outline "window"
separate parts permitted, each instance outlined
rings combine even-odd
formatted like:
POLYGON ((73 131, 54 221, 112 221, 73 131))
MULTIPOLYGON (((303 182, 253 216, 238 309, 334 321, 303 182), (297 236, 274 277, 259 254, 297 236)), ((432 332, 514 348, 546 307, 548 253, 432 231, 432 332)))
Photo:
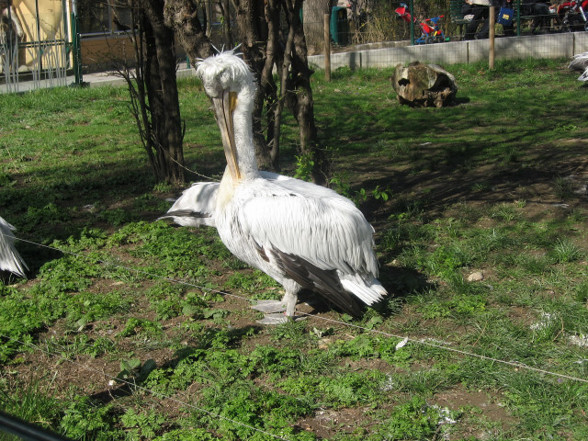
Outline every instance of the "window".
POLYGON ((78 0, 78 12, 79 30, 82 35, 101 34, 108 34, 112 33, 123 32, 131 28, 131 12, 127 1, 115 0, 78 0))

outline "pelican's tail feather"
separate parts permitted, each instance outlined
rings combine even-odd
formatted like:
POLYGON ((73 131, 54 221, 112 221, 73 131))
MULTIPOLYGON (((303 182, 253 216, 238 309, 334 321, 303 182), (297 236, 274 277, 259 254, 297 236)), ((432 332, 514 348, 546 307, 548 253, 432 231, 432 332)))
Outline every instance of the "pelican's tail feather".
POLYGON ((26 278, 25 271, 29 269, 24 261, 17 251, 14 245, 15 237, 13 233, 15 229, 13 226, 0 217, 0 269, 2 270, 9 271, 20 277, 26 278))
POLYGON ((388 294, 386 290, 378 280, 373 276, 365 278, 357 274, 347 275, 341 276, 341 283, 344 289, 352 293, 364 303, 369 306, 379 302, 388 294))

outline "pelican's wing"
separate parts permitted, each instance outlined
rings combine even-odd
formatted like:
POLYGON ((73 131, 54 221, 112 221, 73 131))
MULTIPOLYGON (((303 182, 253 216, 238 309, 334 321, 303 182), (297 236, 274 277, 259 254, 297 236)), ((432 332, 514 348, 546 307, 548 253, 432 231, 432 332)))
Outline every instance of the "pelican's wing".
POLYGON ((259 172, 263 178, 280 186, 286 189, 303 194, 310 194, 316 197, 330 199, 328 198, 343 199, 348 201, 354 208, 354 205, 350 201, 328 188, 287 176, 267 171, 259 172))
POLYGON ((587 66, 583 73, 576 79, 579 81, 587 82, 588 80, 588 66, 587 66))
POLYGON ((13 232, 15 228, 1 217, 0 218, 0 269, 14 273, 14 274, 24 278, 26 277, 25 272, 28 268, 22 258, 17 251, 14 245, 15 238, 13 232))
POLYGON ((588 51, 587 53, 583 53, 581 54, 575 55, 571 62, 569 63, 568 68, 572 70, 580 71, 584 71, 588 66, 588 51))
POLYGON ((247 184, 245 189, 237 192, 235 198, 240 207, 238 222, 244 235, 251 237, 263 258, 281 267, 283 271, 305 288, 313 288, 328 296, 329 300, 336 304, 343 291, 349 291, 369 305, 381 299, 386 292, 376 279, 378 272, 378 265, 373 249, 373 229, 362 214, 351 201, 328 189, 291 178, 277 178, 271 182, 261 178, 247 184), (327 286, 331 289, 320 289, 327 286))
POLYGON ((373 229, 362 214, 351 201, 326 188, 298 181, 297 184, 307 186, 304 192, 294 190, 295 179, 290 178, 291 184, 283 186, 259 178, 248 185, 247 194, 241 202, 241 223, 249 229, 262 244, 270 243, 284 252, 305 256, 311 263, 322 269, 336 269, 363 273, 378 274, 377 261, 373 253, 373 229))
POLYGON ((588 58, 588 51, 585 52, 577 54, 576 53, 573 57, 574 59, 579 58, 588 58))
POLYGON ((265 260, 275 265, 281 272, 304 288, 313 291, 320 293, 326 300, 340 309, 356 317, 360 316, 363 310, 363 306, 352 293, 353 292, 344 287, 337 271, 333 269, 329 270, 321 269, 314 265, 304 258, 297 255, 284 253, 275 248, 271 249, 265 249, 259 246, 258 251, 265 260))
POLYGON ((164 216, 158 219, 172 219, 177 225, 198 227, 202 225, 215 226, 214 217, 214 211, 216 204, 216 196, 218 191, 219 183, 213 182, 200 182, 194 184, 183 192, 164 216))

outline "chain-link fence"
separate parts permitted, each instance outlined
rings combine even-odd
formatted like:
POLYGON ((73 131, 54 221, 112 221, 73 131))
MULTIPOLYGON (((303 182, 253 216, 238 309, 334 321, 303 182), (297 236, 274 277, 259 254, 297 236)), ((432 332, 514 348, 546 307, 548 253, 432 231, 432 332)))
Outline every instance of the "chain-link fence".
MULTIPOLYGON (((330 10, 330 26, 332 57, 332 68, 343 66, 355 67, 384 66, 416 60, 445 63, 474 62, 488 58, 491 10, 495 13, 495 45, 497 58, 547 58, 568 57, 576 53, 588 50, 588 28, 586 11, 588 0, 561 1, 554 3, 538 0, 497 0, 495 8, 490 8, 487 0, 473 0, 487 5, 469 4, 464 0, 427 0, 396 2, 372 0, 362 2, 341 2, 330 10)), ((311 54, 316 54, 310 60, 320 68, 324 64, 321 60, 324 46, 322 24, 305 21, 305 33, 311 54)))
MULTIPOLYGON (((366 1, 361 8, 356 1, 338 3, 347 5, 331 7, 331 33, 334 44, 341 47, 357 44, 402 41, 408 41, 412 44, 428 44, 471 39, 488 39, 489 5, 469 4, 464 0, 406 0, 402 2, 393 2, 381 0, 366 1)), ((496 20, 495 32, 497 37, 508 36, 535 35, 588 30, 585 7, 588 7, 588 0, 551 2, 547 0, 497 0, 498 4, 505 6, 495 6, 496 20)), ((307 36, 313 46, 315 35, 307 36)), ((489 0, 472 0, 482 3, 489 3, 489 0)), ((312 28, 311 23, 304 23, 307 28, 312 28)))

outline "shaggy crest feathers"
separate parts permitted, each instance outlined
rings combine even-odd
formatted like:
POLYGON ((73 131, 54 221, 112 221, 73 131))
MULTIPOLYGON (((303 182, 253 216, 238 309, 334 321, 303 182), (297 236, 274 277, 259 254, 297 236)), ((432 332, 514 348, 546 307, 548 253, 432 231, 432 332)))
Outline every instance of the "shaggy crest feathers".
POLYGON ((222 89, 233 91, 237 91, 244 87, 255 90, 254 76, 249 67, 244 60, 238 57, 234 50, 222 52, 197 63, 196 72, 197 76, 201 79, 204 85, 206 94, 210 97, 217 97, 222 89), (218 86, 215 90, 209 86, 213 83, 218 86))

